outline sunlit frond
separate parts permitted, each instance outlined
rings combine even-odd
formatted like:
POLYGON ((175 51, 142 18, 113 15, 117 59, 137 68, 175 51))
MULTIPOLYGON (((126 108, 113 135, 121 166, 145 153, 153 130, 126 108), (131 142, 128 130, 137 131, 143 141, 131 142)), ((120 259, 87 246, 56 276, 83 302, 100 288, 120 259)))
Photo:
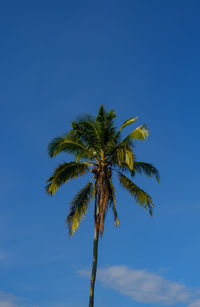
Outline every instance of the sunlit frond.
POLYGON ((149 130, 145 124, 143 125, 142 125, 138 127, 134 130, 128 135, 128 138, 139 140, 141 141, 146 139, 147 138, 149 134, 149 130))
POLYGON ((122 129, 131 124, 137 121, 138 117, 133 117, 125 121, 122 125, 119 130, 120 133, 122 129))
POLYGON ((69 213, 66 219, 66 223, 68 227, 70 235, 71 236, 72 236, 79 226, 80 222, 82 221, 85 216, 87 212, 89 203, 92 199, 94 194, 94 186, 90 181, 88 184, 77 193, 72 201, 70 206, 69 213))
POLYGON ((113 165, 117 165, 120 169, 123 166, 128 167, 128 168, 131 172, 134 168, 134 156, 132 150, 132 145, 131 147, 128 141, 129 141, 127 138, 127 140, 120 142, 120 144, 115 148, 111 157, 111 162, 112 160, 113 165))
POLYGON ((50 183, 46 186, 46 190, 48 194, 53 195, 61 185, 65 183, 70 179, 76 178, 81 176, 85 174, 88 170, 89 172, 89 164, 85 162, 85 163, 70 162, 68 163, 64 162, 55 169, 53 175, 46 181, 50 183))
POLYGON ((147 207, 149 210, 150 215, 152 215, 154 204, 153 206, 153 202, 150 196, 145 192, 141 189, 127 177, 121 173, 119 171, 119 178, 120 182, 125 189, 133 196, 138 204, 146 209, 147 207))

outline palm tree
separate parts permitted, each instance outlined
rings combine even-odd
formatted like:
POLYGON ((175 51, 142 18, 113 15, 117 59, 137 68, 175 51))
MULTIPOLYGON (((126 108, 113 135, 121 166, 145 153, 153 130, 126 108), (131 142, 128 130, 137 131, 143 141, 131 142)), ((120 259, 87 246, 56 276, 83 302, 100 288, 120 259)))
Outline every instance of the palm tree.
POLYGON ((118 177, 121 185, 134 197, 137 204, 149 210, 150 215, 152 215, 153 205, 152 199, 146 192, 141 189, 130 179, 125 174, 133 178, 136 173, 147 175, 149 177, 155 177, 159 183, 159 171, 151 164, 137 161, 133 152, 133 140, 145 140, 149 134, 146 125, 139 126, 123 139, 121 133, 124 128, 137 120, 137 117, 133 117, 125 121, 117 132, 113 121, 116 116, 113 110, 106 112, 102 104, 96 119, 88 115, 72 122, 71 130, 62 136, 56 137, 49 143, 48 152, 50 157, 54 157, 61 152, 72 153, 75 159, 70 162, 64 162, 55 169, 51 177, 47 180, 48 184, 46 187, 47 193, 51 195, 55 194, 59 187, 71 179, 80 177, 90 172, 92 176, 90 180, 75 196, 71 202, 69 211, 66 220, 70 235, 72 236, 85 216, 87 212, 90 201, 94 198, 94 231, 93 258, 89 302, 89 307, 93 307, 94 303, 94 290, 97 268, 98 246, 99 234, 103 236, 105 218, 108 208, 112 208, 115 226, 119 226, 119 222, 116 208, 115 189, 112 182, 114 172, 118 177))

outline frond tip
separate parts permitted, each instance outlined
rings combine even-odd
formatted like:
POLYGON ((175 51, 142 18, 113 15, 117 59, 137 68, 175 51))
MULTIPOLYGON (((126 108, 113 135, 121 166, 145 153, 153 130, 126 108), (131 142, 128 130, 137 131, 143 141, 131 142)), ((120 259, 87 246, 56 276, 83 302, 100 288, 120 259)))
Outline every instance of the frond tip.
POLYGON ((159 172, 152 164, 148 163, 135 161, 134 165, 134 169, 131 173, 133 177, 134 176, 136 172, 140 174, 144 174, 149 177, 155 177, 159 184, 160 182, 160 177, 159 172))
POLYGON ((149 210, 149 212, 152 217, 153 209, 154 205, 151 197, 145 192, 141 189, 135 184, 127 177, 121 173, 119 173, 119 178, 120 182, 125 189, 133 196, 138 204, 146 209, 147 207, 149 210))
POLYGON ((74 233, 77 229, 82 220, 85 216, 87 212, 89 203, 92 199, 94 194, 94 186, 90 181, 88 184, 79 191, 71 202, 71 207, 70 205, 69 213, 66 219, 66 223, 68 227, 70 236, 72 237, 74 233))

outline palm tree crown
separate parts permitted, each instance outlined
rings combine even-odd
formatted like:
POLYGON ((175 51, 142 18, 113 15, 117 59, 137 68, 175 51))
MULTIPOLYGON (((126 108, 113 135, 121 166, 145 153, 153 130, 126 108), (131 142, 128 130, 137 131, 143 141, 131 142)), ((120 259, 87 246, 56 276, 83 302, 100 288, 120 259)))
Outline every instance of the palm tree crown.
MULTIPOLYGON (((50 178, 47 180, 48 184, 46 187, 47 192, 51 195, 55 194, 59 187, 70 179, 77 178, 90 173, 91 175, 90 181, 77 193, 71 202, 69 212, 66 221, 71 237, 79 226, 80 223, 87 213, 89 203, 94 197, 94 218, 96 239, 98 244, 98 239, 99 233, 102 235, 104 231, 104 223, 107 210, 111 207, 113 212, 115 225, 118 226, 119 222, 116 208, 115 193, 115 189, 112 182, 113 173, 116 173, 121 185, 134 197, 137 204, 149 210, 150 215, 152 215, 153 207, 153 203, 152 199, 146 192, 141 189, 129 178, 134 178, 136 173, 147 175, 149 177, 155 177, 159 183, 159 171, 151 164, 137 161, 133 152, 133 142, 136 140, 145 140, 149 133, 148 129, 146 125, 142 125, 133 130, 128 136, 122 139, 122 130, 127 126, 136 122, 137 117, 133 117, 125 121, 118 131, 114 125, 115 112, 113 110, 106 112, 103 106, 101 106, 98 115, 94 118, 88 115, 72 122, 71 130, 64 135, 54 138, 50 143, 48 149, 49 156, 53 157, 62 152, 70 153, 74 155, 74 160, 70 162, 64 162, 57 167, 50 178)), ((96 271, 93 277, 95 282, 96 271)), ((89 306, 94 306, 91 302, 89 306)))

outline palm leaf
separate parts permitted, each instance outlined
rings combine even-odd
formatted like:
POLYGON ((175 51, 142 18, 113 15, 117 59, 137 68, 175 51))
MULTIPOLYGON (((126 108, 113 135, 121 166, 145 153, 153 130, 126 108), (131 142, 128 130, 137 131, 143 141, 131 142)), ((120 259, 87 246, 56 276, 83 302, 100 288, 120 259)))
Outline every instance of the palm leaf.
POLYGON ((115 142, 116 136, 116 130, 113 123, 113 120, 116 116, 115 112, 112 110, 108 112, 106 112, 103 106, 104 105, 101 105, 97 116, 95 121, 96 123, 96 128, 98 136, 99 144, 101 150, 109 152, 111 146, 109 145, 114 143, 112 142, 115 142))
POLYGON ((160 183, 160 177, 159 172, 153 165, 148 163, 135 161, 134 164, 134 170, 130 173, 134 176, 136 172, 140 174, 144 174, 149 177, 155 177, 158 182, 160 183))
POLYGON ((48 148, 48 153, 50 157, 54 157, 62 151, 70 153, 77 155, 81 152, 83 152, 85 157, 87 158, 91 156, 91 154, 86 146, 78 140, 77 141, 71 138, 70 135, 66 135, 68 136, 57 137, 55 138, 49 143, 48 148))
POLYGON ((127 167, 131 171, 133 171, 134 167, 134 156, 132 150, 132 146, 130 146, 129 138, 119 143, 119 145, 115 148, 114 152, 111 157, 111 162, 115 165, 116 163, 119 168, 120 168, 124 166, 127 167))
POLYGON ((87 154, 85 150, 80 150, 75 156, 75 161, 78 162, 83 159, 89 162, 90 162, 94 159, 98 159, 98 156, 95 150, 93 149, 91 153, 89 155, 89 153, 87 154))
POLYGON ((116 208, 116 202, 115 193, 115 189, 112 183, 111 178, 110 181, 110 185, 109 187, 110 193, 109 197, 110 195, 110 202, 112 207, 114 219, 114 224, 117 228, 118 227, 120 223, 119 222, 118 216, 116 208))
POLYGON ((85 162, 80 163, 74 162, 70 162, 68 163, 64 162, 55 169, 53 175, 46 181, 50 183, 46 186, 46 190, 48 194, 53 195, 61 185, 65 183, 70 179, 79 177, 83 175, 88 171, 89 171, 89 164, 85 162))
POLYGON ((150 196, 145 192, 141 189, 135 184, 127 177, 121 173, 119 171, 119 178, 120 182, 125 189, 133 196, 138 204, 146 209, 147 207, 149 210, 149 212, 152 217, 153 206, 154 208, 153 202, 150 196))
POLYGON ((72 236, 79 226, 80 223, 85 216, 87 212, 89 203, 92 199, 94 194, 94 186, 90 181, 88 184, 77 193, 71 203, 69 213, 66 219, 66 223, 68 227, 70 235, 71 236, 72 236))
POLYGON ((133 117, 125 121, 122 125, 119 130, 120 133, 122 129, 131 124, 137 121, 138 117, 133 117))
POLYGON ((149 130, 145 124, 143 125, 142 125, 138 127, 133 131, 129 134, 127 138, 141 140, 139 141, 145 140, 148 136, 149 134, 149 130))
POLYGON ((96 151, 98 151, 99 145, 98 135, 97 130, 95 126, 95 122, 88 116, 86 118, 86 116, 76 122, 77 121, 73 121, 72 124, 72 128, 71 132, 77 137, 84 143, 86 147, 93 148, 95 148, 96 151))

